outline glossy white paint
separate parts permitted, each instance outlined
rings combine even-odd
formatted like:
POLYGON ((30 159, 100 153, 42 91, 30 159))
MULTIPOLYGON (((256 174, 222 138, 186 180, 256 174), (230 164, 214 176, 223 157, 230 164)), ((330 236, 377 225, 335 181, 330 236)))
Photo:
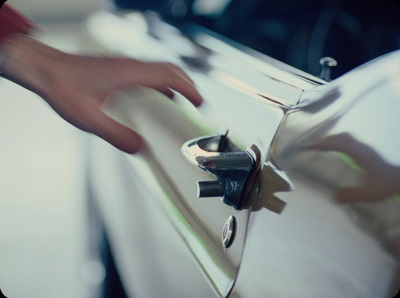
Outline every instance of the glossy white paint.
MULTIPOLYGON (((317 84, 311 80, 273 60, 251 57, 216 40, 198 34, 198 44, 214 46, 215 50, 205 56, 196 56, 196 46, 187 42, 176 30, 167 26, 167 31, 155 31, 163 36, 171 36, 175 44, 168 43, 167 39, 156 40, 144 34, 135 35, 137 44, 127 38, 131 23, 111 16, 97 16, 89 22, 90 33, 98 47, 104 51, 142 58, 161 58, 177 63, 189 72, 205 99, 205 103, 197 110, 179 96, 172 102, 152 91, 141 89, 113 96, 105 107, 108 114, 145 135, 147 147, 140 157, 124 156, 94 143, 92 164, 95 195, 110 233, 112 242, 125 285, 132 295, 151 297, 164 293, 179 297, 206 295, 226 295, 235 281, 243 250, 249 210, 235 211, 215 199, 199 200, 195 198, 195 182, 210 177, 188 164, 180 154, 180 146, 187 140, 204 135, 229 132, 230 139, 242 149, 254 143, 261 149, 263 159, 267 158, 286 171, 294 187, 294 191, 277 193, 276 196, 288 203, 280 216, 264 208, 251 214, 243 258, 233 296, 256 297, 330 297, 386 297, 391 289, 397 262, 372 236, 359 228, 349 216, 347 208, 336 204, 333 199, 334 191, 330 184, 319 183, 321 179, 338 182, 338 175, 346 181, 351 175, 345 176, 341 171, 340 165, 349 166, 331 155, 314 164, 314 156, 303 159, 302 147, 316 136, 321 136, 336 124, 336 115, 347 112, 349 101, 356 97, 378 95, 373 92, 364 93, 353 79, 353 74, 334 83, 304 92, 317 84), (240 241, 235 241, 233 247, 225 251, 221 247, 220 234, 225 221, 233 213, 238 219, 240 241), (197 68, 183 63, 179 45, 202 63, 204 67, 197 68), (101 36, 100 19, 107 20, 120 35, 101 36), (154 261, 150 267, 137 263, 144 260, 154 261), (153 199, 158 200, 161 207, 149 207, 144 204, 154 204, 153 199), (240 77, 249 71, 256 79, 247 80, 250 76, 240 77), (339 95, 332 94, 331 86, 339 88, 339 95), (302 168, 304 161, 312 163, 313 167, 302 168), (108 170, 117 178, 116 182, 109 179, 108 170), (205 285, 202 270, 212 286, 205 285), (310 179, 310 170, 320 180, 310 179), (233 52, 236 60, 225 57, 233 52), (168 257, 161 256, 159 251, 168 252, 168 257), (281 126, 286 110, 289 114, 281 126), (201 271, 194 270, 197 261, 201 271), (265 67, 256 66, 256 60, 265 67), (260 85, 264 76, 265 86, 260 85), (182 254, 182 262, 176 254, 182 254), (147 273, 141 276, 139 269, 147 273)), ((369 72, 359 78, 366 87, 380 87, 379 70, 372 79, 369 72)), ((352 116, 345 118, 350 119, 339 131, 355 128, 352 116)), ((377 116, 383 109, 373 109, 377 116)), ((392 97, 396 107, 398 98, 392 97)), ((374 144, 382 144, 383 137, 374 144)))

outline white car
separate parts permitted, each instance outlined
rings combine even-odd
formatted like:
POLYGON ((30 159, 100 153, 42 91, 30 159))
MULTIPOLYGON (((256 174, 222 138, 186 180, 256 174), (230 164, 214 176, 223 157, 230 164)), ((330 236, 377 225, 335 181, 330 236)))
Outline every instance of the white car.
MULTIPOLYGON (((104 238, 93 238, 94 251, 106 242, 109 246, 107 257, 111 257, 124 292, 130 297, 392 297, 399 289, 398 268, 400 221, 400 141, 398 133, 400 126, 400 53, 396 52, 360 67, 330 82, 320 79, 196 26, 171 26, 152 14, 128 13, 117 15, 101 12, 89 18, 88 29, 94 48, 100 52, 124 55, 141 59, 170 61, 177 64, 190 74, 206 102, 197 109, 177 94, 173 101, 152 90, 137 89, 116 94, 103 108, 109 115, 137 131, 145 138, 146 147, 138 154, 128 156, 93 136, 90 146, 88 178, 90 193, 91 218, 101 223, 90 228, 104 229, 104 238)), ((118 293, 106 288, 108 297, 118 297, 118 293)))

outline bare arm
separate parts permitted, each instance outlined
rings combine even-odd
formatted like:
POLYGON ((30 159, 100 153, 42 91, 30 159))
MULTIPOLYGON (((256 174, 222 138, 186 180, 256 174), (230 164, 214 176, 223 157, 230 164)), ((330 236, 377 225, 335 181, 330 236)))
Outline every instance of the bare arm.
POLYGON ((73 125, 81 129, 92 133, 104 139, 122 151, 133 153, 138 151, 142 143, 140 135, 110 118, 101 111, 100 107, 105 99, 115 90, 138 86, 150 87, 172 98, 174 90, 182 94, 196 106, 201 104, 202 98, 194 86, 193 82, 184 71, 171 63, 147 63, 133 59, 121 58, 83 56, 68 54, 50 47, 21 32, 17 32, 3 41, 0 46, 5 58, 0 68, 5 77, 33 91, 43 97, 58 114, 73 125))

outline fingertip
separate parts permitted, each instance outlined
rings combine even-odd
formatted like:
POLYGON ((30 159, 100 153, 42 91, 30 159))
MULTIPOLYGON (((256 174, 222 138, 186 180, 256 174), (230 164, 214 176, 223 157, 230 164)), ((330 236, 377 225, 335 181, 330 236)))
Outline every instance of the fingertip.
POLYGON ((199 107, 203 102, 204 101, 202 97, 200 95, 198 98, 193 101, 193 103, 195 107, 199 107))
POLYGON ((115 147, 124 152, 130 154, 134 154, 138 152, 139 152, 142 147, 144 142, 142 137, 138 134, 132 131, 132 135, 127 139, 121 143, 117 144, 114 144, 115 147))
POLYGON ((193 89, 189 97, 189 95, 186 96, 195 107, 199 107, 203 102, 204 100, 203 98, 197 90, 198 89, 193 89))
POLYGON ((118 149, 129 154, 133 154, 138 152, 142 146, 144 142, 140 134, 139 134, 130 128, 124 125, 109 117, 102 112, 95 114, 92 119, 92 129, 88 130, 103 139, 118 149))

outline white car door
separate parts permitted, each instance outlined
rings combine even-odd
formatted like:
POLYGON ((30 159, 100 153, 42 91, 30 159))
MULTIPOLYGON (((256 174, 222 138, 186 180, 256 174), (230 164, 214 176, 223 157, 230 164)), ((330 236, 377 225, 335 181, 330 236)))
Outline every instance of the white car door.
POLYGON ((299 154, 307 142, 326 135, 324 115, 312 118, 307 108, 315 108, 315 114, 330 104, 330 93, 324 90, 323 81, 240 46, 229 44, 201 29, 191 29, 189 40, 175 28, 158 20, 147 21, 141 14, 127 14, 123 18, 100 12, 88 21, 88 31, 97 50, 144 59, 167 60, 178 64, 191 75, 206 102, 197 110, 178 95, 172 102, 155 91, 140 89, 121 92, 110 99, 104 108, 109 115, 142 134, 146 142, 145 150, 134 156, 123 154, 97 138, 93 139, 90 157, 90 177, 93 196, 107 232, 125 290, 134 297, 208 297, 212 296, 275 297, 320 297, 329 291, 334 296, 384 297, 390 289, 397 262, 371 235, 361 230, 349 217, 346 209, 333 202, 333 188, 317 182, 328 179, 339 181, 341 169, 347 165, 339 162, 336 156, 314 160, 315 156, 299 154), (238 201, 230 202, 232 192, 239 197, 238 201), (313 175, 321 180, 306 180, 313 175), (319 98, 325 99, 319 107, 319 98), (375 286, 370 285, 379 278, 375 286))

